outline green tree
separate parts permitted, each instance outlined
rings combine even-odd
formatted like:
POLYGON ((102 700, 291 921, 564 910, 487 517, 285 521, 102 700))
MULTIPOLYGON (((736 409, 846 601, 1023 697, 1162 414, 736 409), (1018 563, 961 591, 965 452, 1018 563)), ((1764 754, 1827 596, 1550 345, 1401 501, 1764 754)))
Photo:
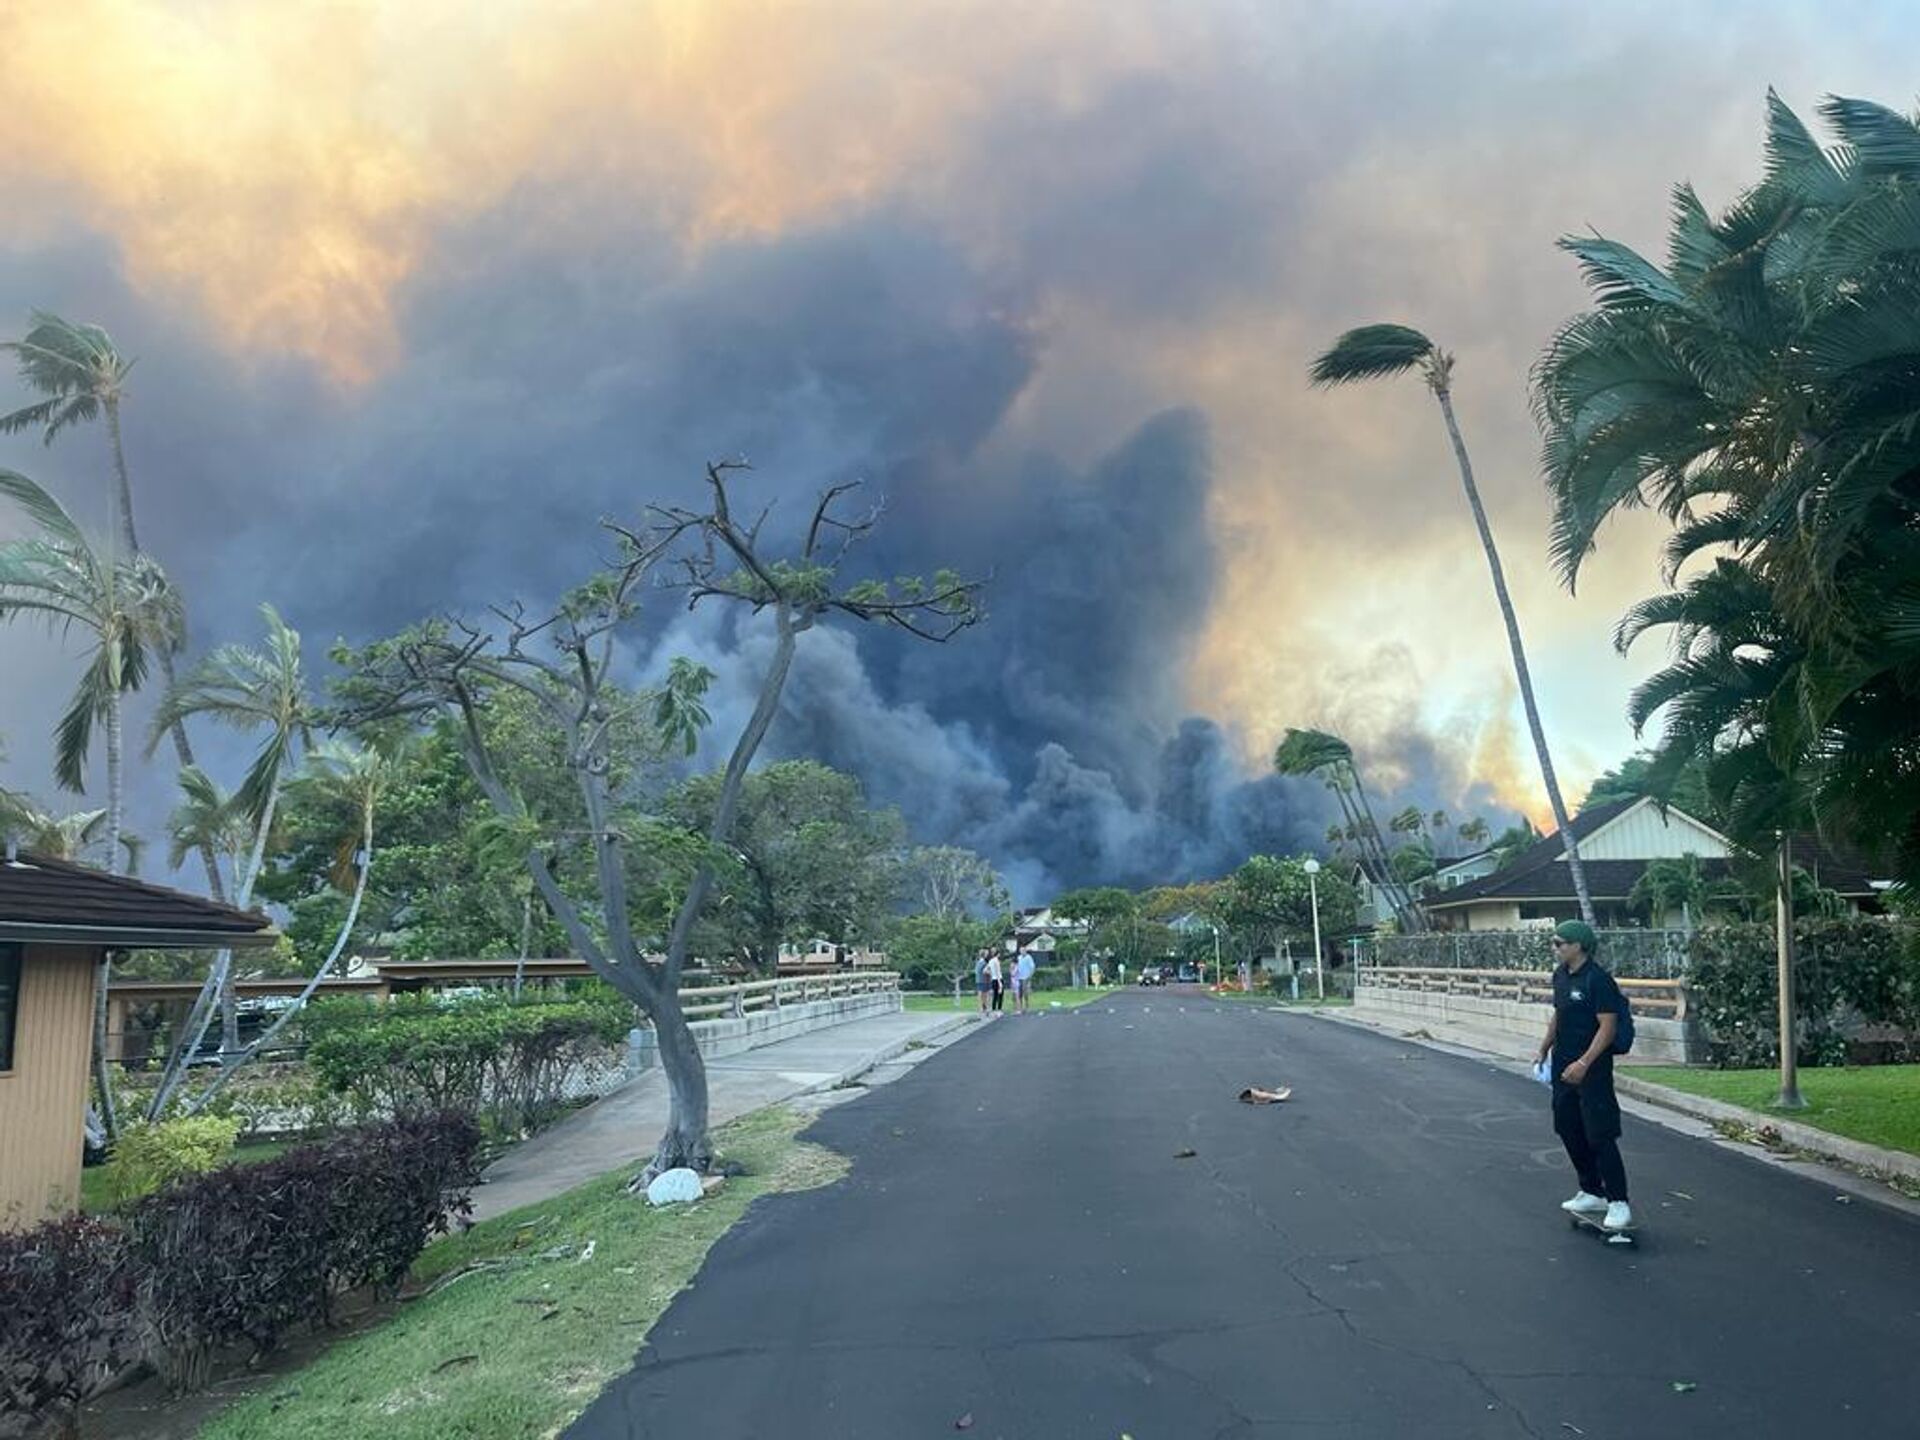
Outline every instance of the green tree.
MULTIPOLYGON (((285 778, 291 773, 299 748, 311 745, 314 709, 303 674, 300 637, 269 603, 260 607, 267 629, 265 645, 260 650, 237 644, 222 645, 168 691, 155 716, 148 752, 190 716, 206 716, 237 730, 266 733, 234 798, 255 829, 252 844, 234 891, 234 905, 247 909, 264 865, 285 778)), ((209 993, 217 993, 223 1062, 239 1054, 236 975, 231 951, 221 951, 208 982, 209 993)), ((199 1033, 191 1020, 182 1035, 197 1049, 199 1033)))
MULTIPOLYGON (((900 888, 896 858, 904 829, 896 812, 868 810, 859 780, 811 760, 783 761, 748 775, 740 788, 737 814, 718 879, 716 922, 725 944, 761 974, 774 974, 781 945, 821 937, 838 943, 876 935, 900 888)), ((724 783, 722 775, 703 775, 689 778, 661 803, 662 816, 691 833, 704 834, 710 829, 724 783)))
POLYGON ((1223 911, 1242 954, 1251 959, 1269 951, 1278 952, 1282 940, 1305 942, 1310 948, 1313 931, 1313 893, 1318 892, 1322 939, 1352 930, 1358 919, 1358 892, 1351 882, 1330 868, 1322 868, 1317 879, 1309 880, 1305 855, 1286 858, 1261 855, 1248 858, 1229 878, 1224 888, 1223 911))
POLYGON ((975 918, 1002 914, 1011 908, 1011 899, 1000 876, 984 858, 962 846, 915 846, 905 854, 900 869, 904 902, 919 911, 946 919, 975 918))
POLYGON ((961 915, 926 912, 897 917, 887 930, 887 953, 892 966, 917 988, 944 988, 951 985, 957 998, 961 982, 970 979, 974 958, 981 950, 993 945, 1005 929, 1005 917, 977 920, 961 915))
POLYGON ((1571 831, 1538 708, 1516 614, 1452 404, 1451 387, 1454 358, 1416 330, 1398 324, 1376 324, 1349 330, 1315 361, 1311 373, 1315 386, 1332 386, 1398 375, 1418 368, 1441 410, 1469 505, 1489 567, 1496 598, 1505 625, 1519 690, 1548 798, 1566 853, 1583 918, 1591 925, 1596 919, 1575 837, 1571 831))
POLYGON ((1920 491, 1920 303, 1920 125, 1869 101, 1832 98, 1821 109, 1842 143, 1823 147, 1790 109, 1769 93, 1763 177, 1719 217, 1686 186, 1675 191, 1665 267, 1601 236, 1567 239, 1596 300, 1557 334, 1536 368, 1535 399, 1554 514, 1553 554, 1570 587, 1610 515, 1638 504, 1657 506, 1676 526, 1665 557, 1668 592, 1623 621, 1623 643, 1655 626, 1673 634, 1676 660, 1633 700, 1637 723, 1666 712, 1653 767, 1664 782, 1698 762, 1733 837, 1759 847, 1777 830, 1810 820, 1891 853, 1902 879, 1920 877, 1920 627, 1920 534, 1911 523, 1920 491), (1711 555, 1711 570, 1681 579, 1682 567, 1711 555))
MULTIPOLYGON (((761 523, 736 521, 729 486, 739 465, 707 466, 708 508, 654 507, 653 524, 642 530, 608 526, 622 552, 616 569, 592 576, 543 619, 512 609, 495 611, 501 634, 436 621, 356 652, 342 651, 341 719, 361 724, 399 717, 453 719, 470 772, 509 829, 526 836, 526 861, 547 907, 563 925, 578 955, 652 1020, 670 1097, 668 1126, 639 1181, 678 1165, 705 1171, 712 1161, 706 1070, 678 994, 693 937, 729 851, 746 776, 779 707, 799 636, 827 618, 888 625, 939 643, 978 621, 979 586, 952 575, 845 583, 841 572, 850 548, 872 531, 879 514, 843 519, 837 504, 854 486, 834 486, 821 495, 794 553, 776 560, 764 546, 761 523), (732 745, 701 852, 667 931, 664 963, 646 958, 634 925, 626 836, 617 825, 607 752, 608 721, 619 698, 608 684, 618 638, 636 616, 639 588, 658 566, 673 566, 693 605, 711 599, 738 603, 771 623, 775 643, 753 712, 732 745), (508 688, 529 695, 564 742, 588 821, 583 839, 592 858, 598 904, 583 905, 565 891, 554 872, 551 853, 565 837, 541 833, 487 743, 480 716, 488 696, 508 688)), ((651 710, 664 735, 686 735, 710 676, 703 669, 674 668, 651 710)))
POLYGON ((1745 918, 1749 897, 1743 886, 1730 879, 1715 880, 1707 876, 1701 856, 1690 852, 1679 857, 1651 860, 1628 894, 1628 903, 1654 925, 1660 924, 1666 915, 1679 910, 1682 929, 1691 932, 1712 906, 1737 912, 1735 918, 1745 918))

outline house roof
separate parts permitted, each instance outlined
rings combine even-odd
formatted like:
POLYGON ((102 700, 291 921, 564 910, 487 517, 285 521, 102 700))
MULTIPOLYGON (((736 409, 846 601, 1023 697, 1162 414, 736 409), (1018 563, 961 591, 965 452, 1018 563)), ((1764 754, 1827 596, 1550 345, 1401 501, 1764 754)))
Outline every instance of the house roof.
MULTIPOLYGON (((1576 896, 1559 831, 1536 842, 1501 870, 1423 899, 1422 905, 1429 910, 1444 910, 1491 900, 1574 900, 1576 896)), ((1864 857, 1824 843, 1813 833, 1795 836, 1795 861, 1825 887, 1848 897, 1870 897, 1878 893, 1864 857)), ((1651 860, 1643 859, 1582 859, 1590 895, 1596 899, 1625 900, 1651 860)), ((1576 841, 1586 839, 1637 805, 1647 802, 1644 797, 1629 797, 1581 812, 1568 825, 1576 841)), ((1728 859, 1702 858, 1703 873, 1709 880, 1726 879, 1733 871, 1728 859)), ((1696 824, 1704 823, 1672 806, 1668 809, 1696 824)))
POLYGON ((197 896, 28 852, 20 852, 16 859, 0 860, 0 940, 124 948, 245 948, 272 945, 279 938, 265 915, 236 909, 197 896))

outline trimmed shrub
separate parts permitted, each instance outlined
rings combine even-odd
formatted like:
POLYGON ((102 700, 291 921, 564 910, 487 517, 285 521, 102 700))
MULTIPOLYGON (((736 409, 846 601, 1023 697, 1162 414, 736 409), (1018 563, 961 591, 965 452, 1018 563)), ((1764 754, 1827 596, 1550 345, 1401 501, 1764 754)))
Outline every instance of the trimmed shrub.
MULTIPOLYGON (((1796 922, 1795 993, 1799 1030, 1795 1045, 1799 1063, 1811 1066, 1844 1064, 1850 1056, 1850 1036, 1863 1026, 1888 1027, 1905 1034, 1890 1059, 1914 1054, 1920 1039, 1920 948, 1910 930, 1881 919, 1855 916, 1837 919, 1803 919, 1796 922)), ((1778 1063, 1777 965, 1774 929, 1766 923, 1703 928, 1692 939, 1688 979, 1689 1009, 1707 1041, 1711 1063, 1722 1068, 1758 1068, 1778 1063)))
POLYGON ((1055 990, 1070 988, 1070 975, 1064 966, 1037 966, 1032 979, 1032 987, 1035 992, 1055 990))
POLYGON ((0 1232, 0 1438, 28 1435, 50 1418, 71 1410, 132 1355, 131 1275, 126 1262, 124 1238, 116 1227, 96 1219, 75 1216, 21 1232, 0 1232))
POLYGON ((117 1207, 151 1193, 176 1180, 209 1172, 230 1159, 241 1126, 236 1118, 207 1115, 128 1125, 114 1146, 113 1155, 104 1172, 107 1201, 117 1207))
POLYGON ((214 1352, 243 1340, 264 1353, 297 1323, 327 1321, 334 1295, 363 1286, 391 1289, 433 1235, 446 1232, 451 1217, 467 1213, 480 1135, 471 1118, 453 1112, 404 1116, 254 1165, 234 1166, 176 1183, 132 1207, 125 1218, 126 1244, 137 1285, 137 1309, 151 1361, 175 1390, 203 1385, 214 1352))
POLYGON ((551 1120, 565 1104, 564 1081, 574 1067, 608 1063, 612 1050, 634 1022, 631 1006, 597 997, 576 1000, 515 1002, 489 996, 447 1006, 430 998, 398 1000, 380 1008, 332 1009, 312 1029, 307 1061, 321 1089, 345 1097, 359 1115, 377 1117, 417 1109, 462 1109, 510 1133, 528 1132, 551 1120))

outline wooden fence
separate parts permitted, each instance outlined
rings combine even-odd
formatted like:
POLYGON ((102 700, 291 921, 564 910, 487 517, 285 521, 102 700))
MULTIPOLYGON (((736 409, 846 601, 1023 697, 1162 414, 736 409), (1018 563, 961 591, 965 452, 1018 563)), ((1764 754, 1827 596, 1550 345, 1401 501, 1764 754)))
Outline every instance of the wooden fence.
MULTIPOLYGON (((1361 989, 1377 988, 1551 1004, 1552 995, 1552 972, 1428 967, 1394 967, 1366 966, 1359 971, 1357 983, 1361 989)), ((1686 1019, 1687 995, 1685 983, 1677 980, 1617 978, 1617 983, 1628 998, 1635 1015, 1680 1021, 1686 1019)))

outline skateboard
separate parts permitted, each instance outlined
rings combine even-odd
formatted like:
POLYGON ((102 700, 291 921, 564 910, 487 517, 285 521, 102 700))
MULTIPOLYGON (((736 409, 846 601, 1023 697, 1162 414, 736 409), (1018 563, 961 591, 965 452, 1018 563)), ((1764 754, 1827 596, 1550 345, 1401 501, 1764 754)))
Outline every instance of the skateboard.
POLYGON ((1575 1228, 1585 1228, 1603 1236, 1609 1245, 1632 1246, 1636 1244, 1635 1231, 1637 1227, 1631 1225, 1623 1229, 1609 1229, 1603 1224, 1604 1212, 1596 1213, 1566 1211, 1570 1222, 1575 1228))

